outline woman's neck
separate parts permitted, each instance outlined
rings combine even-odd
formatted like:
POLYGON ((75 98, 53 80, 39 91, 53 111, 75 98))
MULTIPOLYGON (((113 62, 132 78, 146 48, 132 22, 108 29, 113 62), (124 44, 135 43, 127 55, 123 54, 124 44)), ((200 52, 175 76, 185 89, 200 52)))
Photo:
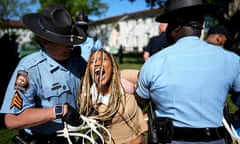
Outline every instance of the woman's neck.
POLYGON ((111 88, 107 87, 102 86, 104 87, 99 87, 98 90, 99 94, 103 96, 110 95, 110 89, 111 88))

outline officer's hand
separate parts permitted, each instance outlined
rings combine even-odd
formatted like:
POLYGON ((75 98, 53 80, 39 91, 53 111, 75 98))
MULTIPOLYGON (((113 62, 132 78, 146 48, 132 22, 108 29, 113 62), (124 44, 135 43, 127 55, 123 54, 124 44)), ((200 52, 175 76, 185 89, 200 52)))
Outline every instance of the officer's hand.
POLYGON ((67 103, 64 105, 67 105, 67 111, 63 117, 62 116, 62 120, 68 123, 69 125, 74 126, 78 126, 82 124, 82 119, 80 117, 79 111, 78 113, 72 106, 67 103))

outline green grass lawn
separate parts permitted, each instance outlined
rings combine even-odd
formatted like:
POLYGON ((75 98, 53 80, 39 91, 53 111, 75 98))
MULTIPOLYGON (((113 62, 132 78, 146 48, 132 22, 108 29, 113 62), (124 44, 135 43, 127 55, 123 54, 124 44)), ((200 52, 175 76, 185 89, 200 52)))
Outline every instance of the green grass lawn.
POLYGON ((0 129, 0 136, 1 134, 0 139, 0 144, 13 144, 12 140, 11 140, 13 136, 17 134, 17 130, 7 130, 7 129, 3 127, 1 128, 0 129))
MULTIPOLYGON (((125 53, 123 59, 123 63, 121 64, 119 64, 119 68, 122 69, 140 69, 142 65, 144 62, 142 53, 125 53)), ((11 141, 12 137, 18 132, 15 130, 12 131, 8 130, 2 126, 0 126, 0 144, 14 144, 11 141)), ((232 112, 236 111, 237 107, 233 104, 231 102, 228 95, 227 102, 229 103, 230 111, 232 112)), ((115 56, 116 60, 119 61, 117 56, 115 56)))
POLYGON ((143 63, 144 63, 143 54, 141 53, 124 53, 123 59, 123 63, 121 64, 119 64, 119 60, 117 55, 115 55, 115 57, 119 65, 119 69, 140 69, 143 63))

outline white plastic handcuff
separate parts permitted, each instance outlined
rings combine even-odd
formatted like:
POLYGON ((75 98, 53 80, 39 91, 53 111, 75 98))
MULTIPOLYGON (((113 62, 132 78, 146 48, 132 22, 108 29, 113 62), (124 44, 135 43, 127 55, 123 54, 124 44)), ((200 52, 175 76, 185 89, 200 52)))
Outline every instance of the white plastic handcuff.
POLYGON ((222 122, 224 126, 230 135, 232 140, 232 144, 240 144, 240 138, 237 133, 235 129, 232 124, 228 124, 228 123, 224 117, 222 121, 222 122))
POLYGON ((80 126, 76 127, 74 127, 70 125, 65 122, 64 123, 64 129, 62 130, 58 130, 57 132, 57 136, 62 137, 63 137, 67 138, 69 144, 72 144, 70 137, 80 138, 81 136, 82 142, 83 144, 88 141, 89 142, 92 144, 97 144, 96 139, 96 138, 100 139, 100 144, 104 144, 105 142, 103 137, 99 131, 100 130, 106 133, 109 141, 110 140, 111 142, 111 135, 109 131, 104 126, 100 124, 95 120, 91 118, 86 117, 82 115, 80 116, 83 121, 83 122, 80 126))

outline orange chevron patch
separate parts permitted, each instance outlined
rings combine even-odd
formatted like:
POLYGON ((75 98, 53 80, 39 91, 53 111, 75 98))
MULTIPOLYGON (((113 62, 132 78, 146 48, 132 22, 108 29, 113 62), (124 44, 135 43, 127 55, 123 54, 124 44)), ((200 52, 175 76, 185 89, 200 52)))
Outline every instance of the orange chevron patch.
POLYGON ((11 103, 11 107, 10 108, 16 107, 17 108, 21 110, 22 108, 23 101, 18 92, 16 91, 11 103))

